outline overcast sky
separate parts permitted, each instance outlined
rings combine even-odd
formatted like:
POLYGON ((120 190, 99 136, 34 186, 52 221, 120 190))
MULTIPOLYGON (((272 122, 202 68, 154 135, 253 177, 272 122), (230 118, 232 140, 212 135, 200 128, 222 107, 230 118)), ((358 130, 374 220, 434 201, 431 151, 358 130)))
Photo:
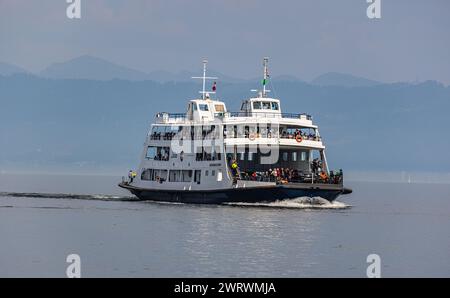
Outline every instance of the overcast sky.
POLYGON ((250 78, 259 75, 262 56, 270 56, 272 75, 289 74, 308 80, 323 73, 333 71, 348 73, 386 82, 435 79, 450 85, 450 0, 382 0, 382 18, 378 20, 368 20, 366 13, 368 5, 365 0, 134 0, 82 0, 82 20, 69 20, 66 16, 67 0, 0 0, 0 61, 14 64, 38 72, 51 63, 64 61, 85 54, 101 57, 116 63, 147 72, 158 70, 178 71, 183 70, 198 70, 202 57, 209 57, 211 68, 234 77, 250 78))

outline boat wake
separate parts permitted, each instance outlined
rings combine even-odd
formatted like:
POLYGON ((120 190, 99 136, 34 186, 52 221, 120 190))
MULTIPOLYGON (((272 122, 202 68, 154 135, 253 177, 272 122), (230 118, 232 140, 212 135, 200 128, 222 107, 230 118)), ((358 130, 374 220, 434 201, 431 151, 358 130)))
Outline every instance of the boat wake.
POLYGON ((323 198, 319 197, 300 197, 300 198, 280 200, 279 201, 271 202, 249 203, 243 202, 231 203, 227 203, 227 205, 235 206, 256 207, 281 208, 302 209, 347 209, 351 208, 351 205, 348 205, 342 202, 335 201, 331 202, 323 198))
POLYGON ((137 201, 137 198, 130 196, 125 196, 103 195, 94 195, 72 194, 62 194, 40 193, 29 193, 7 192, 0 192, 0 197, 5 197, 28 198, 34 198, 63 199, 84 200, 88 200, 111 201, 137 201))

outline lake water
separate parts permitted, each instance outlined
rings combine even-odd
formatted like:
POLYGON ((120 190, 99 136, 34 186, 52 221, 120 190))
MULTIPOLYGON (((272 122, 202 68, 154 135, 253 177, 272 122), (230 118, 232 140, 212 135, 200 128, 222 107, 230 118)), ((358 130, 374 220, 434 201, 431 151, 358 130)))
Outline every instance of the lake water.
POLYGON ((337 203, 317 206, 297 200, 264 206, 208 206, 154 203, 133 201, 128 194, 115 186, 121 177, 106 176, 25 175, 2 175, 0 180, 0 277, 65 277, 67 255, 75 253, 81 256, 82 277, 366 277, 368 254, 378 254, 381 259, 381 273, 383 277, 450 277, 450 184, 410 184, 347 182, 348 186, 354 189, 353 194, 339 198, 337 203), (35 195, 30 193, 58 193, 66 195, 35 195), (86 196, 67 196, 67 194, 82 194, 86 196))

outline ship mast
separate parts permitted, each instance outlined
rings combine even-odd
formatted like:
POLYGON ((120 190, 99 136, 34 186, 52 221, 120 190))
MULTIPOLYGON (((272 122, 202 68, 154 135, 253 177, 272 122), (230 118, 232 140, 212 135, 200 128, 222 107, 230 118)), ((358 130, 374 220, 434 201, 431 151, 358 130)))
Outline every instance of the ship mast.
POLYGON ((201 77, 191 77, 194 79, 202 79, 202 91, 199 91, 200 94, 202 94, 202 99, 205 100, 209 94, 213 94, 217 93, 215 91, 207 92, 206 89, 206 80, 216 80, 219 78, 215 77, 207 77, 206 75, 207 69, 207 65, 208 61, 209 60, 205 59, 203 61, 203 76, 201 77))
POLYGON ((267 94, 266 93, 271 91, 266 90, 266 84, 269 77, 268 68, 268 64, 269 58, 267 57, 266 56, 263 60, 264 71, 263 78, 263 90, 262 97, 266 97, 267 94))
POLYGON ((269 75, 269 71, 268 67, 269 57, 264 57, 263 62, 263 77, 262 82, 263 88, 261 92, 261 90, 253 89, 250 91, 254 92, 258 92, 258 96, 262 98, 263 98, 267 97, 267 93, 272 92, 266 88, 266 86, 270 76, 269 75))

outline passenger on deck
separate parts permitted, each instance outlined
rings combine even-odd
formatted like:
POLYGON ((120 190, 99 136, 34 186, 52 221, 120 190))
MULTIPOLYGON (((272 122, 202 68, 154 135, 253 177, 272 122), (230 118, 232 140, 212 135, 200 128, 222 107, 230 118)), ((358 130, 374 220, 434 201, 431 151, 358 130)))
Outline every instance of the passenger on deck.
POLYGON ((133 183, 134 179, 137 175, 137 173, 131 170, 130 170, 128 175, 129 179, 129 183, 133 183))
POLYGON ((236 176, 234 177, 238 176, 238 165, 236 161, 237 160, 233 160, 231 164, 231 167, 233 176, 236 176))

